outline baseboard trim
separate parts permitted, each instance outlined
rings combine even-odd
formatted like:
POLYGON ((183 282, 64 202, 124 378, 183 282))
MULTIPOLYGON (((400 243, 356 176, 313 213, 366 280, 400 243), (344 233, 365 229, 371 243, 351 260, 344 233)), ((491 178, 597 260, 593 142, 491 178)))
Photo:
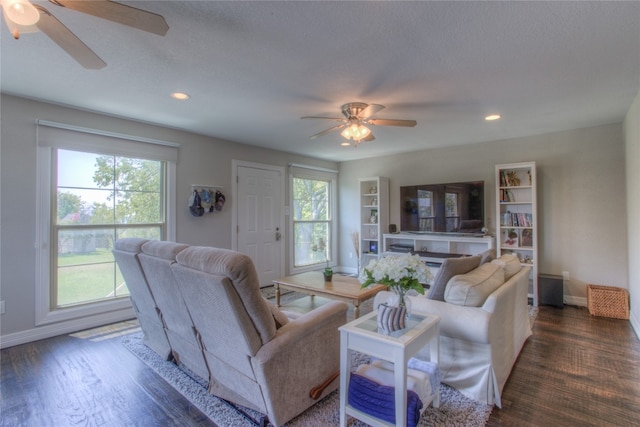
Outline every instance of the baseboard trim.
POLYGON ((638 338, 639 340, 640 338, 640 321, 634 312, 630 312, 630 319, 629 319, 633 330, 638 338))
POLYGON ((587 305, 587 301, 586 297, 575 297, 567 295, 564 295, 564 304, 569 305, 578 306, 582 306, 586 307, 587 305))
POLYGON ((128 308, 79 319, 50 324, 18 332, 0 336, 0 349, 6 348, 39 340, 92 328, 135 318, 135 311, 131 308, 128 308))

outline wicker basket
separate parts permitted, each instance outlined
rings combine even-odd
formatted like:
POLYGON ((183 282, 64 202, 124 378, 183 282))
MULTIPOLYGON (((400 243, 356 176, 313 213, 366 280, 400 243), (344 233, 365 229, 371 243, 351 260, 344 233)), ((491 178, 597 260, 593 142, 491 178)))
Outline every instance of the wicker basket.
POLYGON ((629 320, 629 300, 628 291, 622 288, 616 287, 587 284, 587 298, 588 308, 591 315, 605 317, 629 320))

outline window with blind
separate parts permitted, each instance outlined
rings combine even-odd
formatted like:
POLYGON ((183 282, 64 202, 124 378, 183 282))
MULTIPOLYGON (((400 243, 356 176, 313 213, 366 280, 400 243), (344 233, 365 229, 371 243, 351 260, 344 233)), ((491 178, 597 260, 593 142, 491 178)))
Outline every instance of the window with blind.
POLYGON ((177 145, 71 127, 40 123, 38 128, 39 220, 39 248, 40 246, 37 309, 39 323, 67 320, 126 308, 130 305, 128 288, 120 273, 112 253, 114 242, 122 237, 137 237, 162 240, 171 239, 175 235, 172 202, 175 198, 175 164, 177 145))
POLYGON ((335 265, 336 227, 335 221, 336 193, 336 173, 328 171, 298 167, 292 167, 290 185, 291 191, 291 211, 293 247, 292 253, 293 257, 292 272, 323 268, 329 265, 335 265))

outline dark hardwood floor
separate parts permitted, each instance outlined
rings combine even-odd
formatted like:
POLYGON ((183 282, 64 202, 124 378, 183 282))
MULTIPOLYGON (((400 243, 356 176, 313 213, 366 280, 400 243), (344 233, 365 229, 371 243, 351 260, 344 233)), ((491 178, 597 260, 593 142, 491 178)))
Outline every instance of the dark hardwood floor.
MULTIPOLYGON (((215 426, 202 413, 121 345, 119 338, 97 342, 68 336, 62 336, 1 350, 0 426, 58 427, 71 426, 215 426)), ((591 317, 586 309, 566 306, 564 310, 541 306, 534 328, 534 334, 526 343, 503 392, 503 409, 494 408, 488 426, 640 426, 640 344, 627 321, 591 317)))
POLYGON ((502 397, 503 409, 493 409, 488 426, 640 426, 640 343, 628 321, 590 316, 586 308, 566 306, 564 309, 541 306, 533 328, 533 335, 528 339, 504 388, 502 397))

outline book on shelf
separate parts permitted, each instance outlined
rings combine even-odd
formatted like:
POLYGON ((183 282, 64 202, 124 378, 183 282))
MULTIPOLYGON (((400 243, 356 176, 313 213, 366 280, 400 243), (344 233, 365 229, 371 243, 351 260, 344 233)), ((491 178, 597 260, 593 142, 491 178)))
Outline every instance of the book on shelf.
POLYGON ((500 197, 501 202, 516 202, 515 198, 513 194, 510 190, 505 189, 501 189, 500 192, 501 196, 500 197))
POLYGON ((502 226, 525 227, 533 227, 533 217, 531 213, 513 213, 509 212, 502 214, 501 223, 502 226))

